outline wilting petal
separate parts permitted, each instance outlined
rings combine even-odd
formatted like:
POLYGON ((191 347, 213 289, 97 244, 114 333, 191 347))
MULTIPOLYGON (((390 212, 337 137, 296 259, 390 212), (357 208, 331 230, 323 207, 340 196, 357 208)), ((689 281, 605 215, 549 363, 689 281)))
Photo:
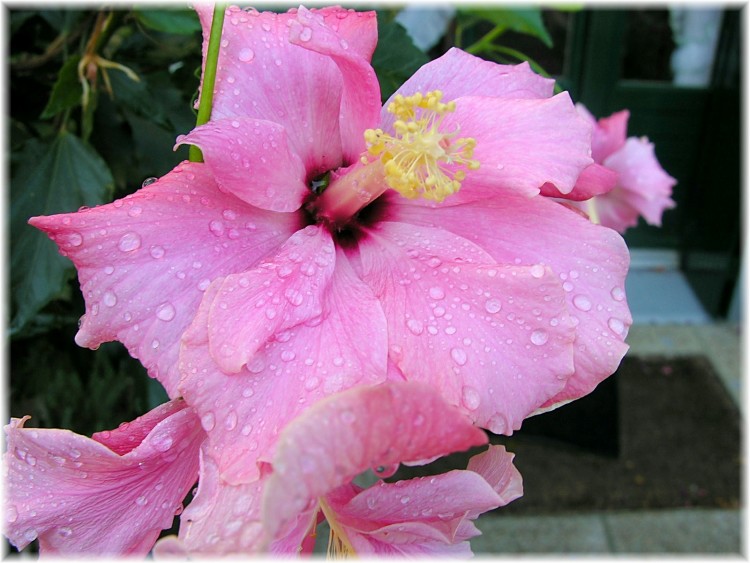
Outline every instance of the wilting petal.
MULTIPOLYGON (((387 340, 385 319, 379 303, 368 288, 353 273, 346 257, 339 253, 329 287, 319 287, 322 315, 270 335, 255 352, 246 369, 231 375, 222 372, 207 354, 209 309, 213 308, 220 282, 210 288, 193 325, 186 333, 180 366, 185 375, 180 388, 186 398, 198 411, 210 438, 206 452, 219 463, 222 476, 229 484, 258 479, 258 459, 270 460, 280 430, 295 416, 324 397, 360 384, 372 385, 385 381, 387 340)), ((244 326, 252 323, 243 317, 241 308, 235 308, 229 326, 244 326)))
POLYGON ((524 265, 544 264, 554 272, 562 283, 568 307, 576 325, 574 365, 575 373, 567 382, 564 390, 547 402, 549 406, 587 394, 602 380, 614 372, 627 349, 624 340, 632 320, 625 297, 624 282, 629 263, 629 254, 622 238, 612 230, 593 224, 584 217, 545 197, 527 198, 507 193, 502 197, 462 206, 447 206, 431 209, 408 204, 401 200, 390 209, 391 218, 421 226, 438 226, 475 242, 500 263, 524 265))
MULTIPOLYGON (((8 472, 8 484, 6 502, 6 534, 17 547, 22 548, 38 537, 43 554, 132 555, 146 556, 162 529, 170 527, 176 511, 182 510, 181 502, 198 476, 198 448, 205 437, 192 410, 180 400, 160 407, 148 414, 146 424, 137 420, 132 423, 134 447, 122 456, 96 441, 63 429, 23 429, 23 420, 14 419, 6 429, 8 445, 5 461, 8 472), (141 430, 153 426, 144 439, 141 430)), ((124 441, 127 430, 121 428, 117 443, 124 441)))
POLYGON ((531 71, 527 62, 516 65, 500 65, 480 58, 456 48, 452 48, 442 56, 424 65, 402 85, 384 105, 381 114, 381 127, 390 128, 395 118, 391 113, 387 112, 388 103, 397 93, 406 96, 419 92, 425 93, 434 90, 442 90, 444 101, 466 96, 486 96, 507 99, 527 99, 548 98, 553 95, 554 80, 545 78, 531 71))
MULTIPOLYGON (((477 424, 498 433, 509 433, 519 428, 522 420, 564 387, 565 381, 573 372, 573 342, 575 331, 570 321, 560 280, 551 270, 541 265, 498 265, 493 258, 468 240, 443 230, 400 223, 383 222, 370 230, 360 243, 361 276, 381 301, 388 321, 390 357, 408 379, 427 383, 437 389, 449 403, 460 406, 477 424)), ((470 217, 465 217, 468 230, 476 227, 470 217)))
MULTIPOLYGON (((276 122, 286 129, 291 150, 299 156, 306 170, 321 173, 340 166, 342 151, 339 118, 342 93, 342 80, 339 68, 329 57, 292 44, 289 40, 289 22, 297 19, 296 13, 277 14, 269 12, 244 11, 236 6, 231 6, 226 9, 212 109, 212 119, 244 117, 255 118, 276 122)), ((203 26, 203 49, 205 61, 213 9, 210 5, 197 4, 195 7, 203 26)))
POLYGON ((318 402, 289 424, 281 434, 272 464, 273 468, 265 489, 261 515, 270 539, 285 533, 293 525, 298 514, 314 505, 317 498, 348 482, 361 472, 369 468, 440 455, 486 443, 486 435, 457 410, 447 405, 433 389, 419 383, 410 382, 400 383, 393 382, 377 386, 361 386, 318 402))
POLYGON ((309 192, 306 183, 306 172, 298 156, 289 150, 286 131, 282 126, 272 122, 249 118, 238 117, 231 119, 213 120, 195 129, 191 133, 177 139, 180 144, 188 143, 200 147, 205 161, 220 188, 257 207, 274 211, 286 212, 298 209, 309 192))
POLYGON ((374 45, 377 33, 375 12, 337 12, 333 22, 335 26, 329 26, 323 15, 300 7, 297 21, 290 20, 290 40, 297 45, 328 56, 335 62, 339 69, 343 80, 340 119, 340 126, 345 164, 356 162, 366 148, 363 133, 366 129, 376 127, 381 109, 379 84, 374 70, 369 64, 370 56, 364 57, 354 49, 350 50, 348 41, 339 35, 338 31, 342 25, 347 28, 355 26, 360 33, 373 38, 372 43, 374 45))
POLYGON ((212 357, 221 370, 228 373, 237 373, 269 339, 273 335, 287 330, 301 323, 320 318, 323 312, 322 298, 335 266, 335 248, 329 232, 317 226, 309 226, 293 234, 273 257, 268 258, 252 270, 228 276, 223 279, 209 311, 208 326, 209 349, 212 357))
MULTIPOLYGON (((663 170, 655 156, 654 145, 645 139, 630 137, 626 142, 622 149, 611 155, 604 162, 605 166, 617 172, 619 177, 618 186, 624 193, 618 194, 626 205, 635 210, 638 215, 642 215, 650 225, 661 226, 661 218, 664 210, 674 207, 675 203, 671 198, 672 189, 676 181, 663 170)), ((621 231, 621 225, 607 223, 603 218, 601 223, 621 231)))
POLYGON ((289 237, 299 227, 300 217, 260 210, 218 190, 207 167, 203 164, 183 163, 158 181, 114 203, 69 214, 32 218, 29 223, 44 231, 76 265, 87 310, 75 340, 79 345, 94 348, 107 341, 118 340, 160 380, 171 397, 175 396, 179 376, 176 367, 180 336, 192 320, 204 291, 215 277, 247 269, 289 237))

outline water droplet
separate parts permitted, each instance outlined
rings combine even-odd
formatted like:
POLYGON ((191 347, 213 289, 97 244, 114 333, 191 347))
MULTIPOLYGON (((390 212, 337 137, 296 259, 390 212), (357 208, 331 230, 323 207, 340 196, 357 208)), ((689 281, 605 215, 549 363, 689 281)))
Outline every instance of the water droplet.
POLYGON ((128 232, 123 235, 118 243, 118 247, 120 251, 125 252, 130 252, 138 249, 141 245, 141 236, 134 232, 128 232))
POLYGON ((432 299, 437 300, 443 299, 445 296, 443 289, 439 287, 435 286, 429 289, 429 295, 432 299))
POLYGON ((139 496, 135 501, 135 503, 139 506, 145 506, 148 502, 148 501, 145 496, 139 496))
POLYGON ((265 316, 270 320, 276 317, 276 313, 275 309, 271 308, 269 308, 265 310, 265 316))
POLYGON ((133 206, 128 210, 128 215, 131 217, 135 217, 140 216, 143 210, 140 206, 133 206))
POLYGON ((142 186, 140 187, 144 188, 158 181, 158 178, 154 177, 148 177, 142 182, 142 186))
POLYGON ((161 246, 155 245, 157 246, 152 246, 150 250, 150 255, 155 259, 159 259, 163 257, 165 253, 165 249, 161 246))
POLYGON ((227 220, 231 221, 236 220, 237 216, 236 212, 230 209, 227 209, 222 212, 222 216, 227 220))
POLYGON ((295 352, 288 350, 286 350, 281 353, 281 357, 282 361, 288 362, 293 360, 296 356, 295 352))
POLYGON ((400 499, 401 504, 406 504, 410 501, 410 497, 406 495, 404 497, 403 495, 400 499))
POLYGON ((161 320, 167 322, 173 320, 176 314, 175 308, 170 302, 165 302, 158 306, 156 312, 156 316, 161 320))
POLYGON ((299 306, 303 303, 304 299, 304 295, 299 291, 292 288, 288 288, 285 292, 285 297, 289 303, 295 306, 299 306))
POLYGON ((423 323, 415 319, 409 319, 406 324, 411 333, 415 335, 419 335, 423 333, 424 329, 423 323))
POLYGON ((544 330, 540 329, 532 332, 530 338, 531 342, 535 345, 540 346, 544 344, 548 341, 548 333, 544 330))
POLYGON ((500 300, 495 298, 491 298, 493 299, 488 299, 485 303, 485 310, 489 313, 493 314, 498 312, 502 309, 502 304, 500 300))
POLYGON ((475 410, 479 407, 481 400, 478 390, 471 386, 464 386, 462 389, 462 402, 465 407, 470 410, 475 410))
POLYGON ((303 42, 308 42, 312 37, 312 29, 308 27, 304 26, 299 35, 299 39, 303 42))
POLYGON ((75 247, 81 246, 83 242, 83 238, 81 234, 77 232, 72 232, 67 234, 66 242, 68 246, 75 247))
POLYGON ((338 367, 339 367, 343 366, 344 362, 344 359, 341 357, 337 357, 333 359, 333 364, 338 367))
POLYGON ((210 232, 217 236, 222 236, 225 230, 224 225, 220 220, 214 220, 209 223, 209 228, 210 232))
POLYGON ((608 320, 608 325, 611 330, 616 334, 620 336, 625 332, 625 326, 622 320, 613 317, 608 320))
POLYGON ((537 264, 533 266, 532 265, 530 272, 532 276, 533 277, 539 279, 543 277, 545 272, 545 268, 541 264, 537 264))
POLYGON ((212 430, 215 426, 215 417, 213 413, 209 412, 201 416, 201 424, 204 430, 208 432, 212 430))
POLYGON ((234 429, 237 425, 238 421, 238 416, 236 412, 232 410, 227 415, 225 422, 225 428, 230 431, 234 429))
POLYGON ((167 435, 162 435, 154 438, 152 443, 157 450, 161 452, 166 452, 171 448, 173 444, 173 440, 171 436, 167 435))
POLYGON ((309 391, 314 389, 318 387, 320 383, 319 377, 313 376, 306 379, 304 385, 305 389, 309 391))
POLYGON ((582 311, 588 311, 592 309, 592 304, 588 297, 580 294, 573 297, 573 303, 575 307, 582 311))
POLYGON ((12 505, 11 505, 7 508, 6 513, 7 521, 11 523, 16 522, 18 518, 18 512, 16 507, 12 505))
POLYGON ((249 62, 253 60, 255 54, 254 54, 253 50, 252 50, 248 48, 244 48, 239 51, 238 57, 241 62, 249 62))
POLYGON ((450 352, 452 358, 457 365, 462 366, 466 364, 468 358, 466 353, 463 349, 459 348, 452 348, 450 352))
POLYGON ((37 538, 38 534, 38 532, 34 529, 30 529, 24 532, 24 538, 29 542, 33 541, 37 538))
POLYGON ((624 291, 621 287, 617 286, 611 290, 611 295, 614 300, 620 302, 624 300, 625 298, 625 293, 624 291))

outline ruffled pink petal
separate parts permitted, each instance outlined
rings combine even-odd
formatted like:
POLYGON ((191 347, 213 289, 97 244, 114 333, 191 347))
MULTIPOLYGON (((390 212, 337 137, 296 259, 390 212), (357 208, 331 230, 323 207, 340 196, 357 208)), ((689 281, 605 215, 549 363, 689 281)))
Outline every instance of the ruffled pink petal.
POLYGON ((597 163, 602 163, 609 156, 622 148, 626 141, 629 116, 629 112, 625 110, 615 113, 608 117, 597 120, 579 103, 577 108, 581 114, 587 117, 594 126, 594 131, 592 137, 592 156, 597 163))
MULTIPOLYGON (((270 460, 280 430, 303 410, 327 396, 357 385, 373 385, 386 380, 387 339, 385 318, 379 303, 368 288, 356 277, 343 254, 339 253, 329 286, 317 288, 322 315, 295 326, 288 326, 273 333, 261 344, 244 370, 232 375, 222 372, 207 353, 210 320, 209 309, 216 310, 218 288, 227 286, 219 281, 210 288, 193 325, 186 333, 181 358, 181 369, 185 376, 179 389, 200 414, 204 429, 210 434, 206 452, 218 462, 223 477, 229 484, 258 479, 258 460, 270 460)), ((255 323, 272 323, 267 319, 248 322, 241 307, 227 308, 235 314, 224 319, 228 326, 241 327, 255 323)), ((302 275, 301 280, 309 282, 310 278, 302 275)), ((279 306, 280 317, 285 306, 279 306)))
POLYGON ((249 269, 261 258, 276 248, 298 228, 300 218, 294 215, 269 212, 249 206, 231 195, 219 192, 206 165, 185 162, 153 184, 113 203, 69 214, 31 218, 29 223, 44 231, 76 265, 87 309, 75 340, 79 345, 94 348, 107 341, 119 340, 146 366, 151 376, 159 378, 171 397, 175 396, 179 376, 176 367, 180 336, 195 315, 204 291, 215 277, 249 269))
MULTIPOLYGON (((498 265, 494 259, 467 239, 443 230, 384 221, 368 232, 359 245, 362 278, 381 301, 388 321, 390 357, 407 379, 428 383, 439 391, 449 403, 457 405, 479 425, 498 433, 509 433, 519 428, 522 420, 562 389, 573 370, 573 342, 575 332, 570 320, 560 280, 550 269, 538 264, 532 266, 498 265)), ((475 225, 469 215, 465 225, 473 231, 475 225)))
POLYGON ((617 172, 601 165, 594 163, 585 168, 578 178, 572 191, 564 195, 552 184, 547 183, 541 187, 541 195, 549 197, 562 198, 574 201, 583 201, 610 191, 617 185, 617 172))
POLYGON ((219 187, 244 201, 262 209, 285 212, 297 210, 310 192, 306 184, 306 171, 298 156, 288 148, 286 129, 276 123, 255 119, 238 117, 231 119, 212 120, 177 139, 179 144, 189 143, 201 148, 204 160, 219 187))
POLYGON ((422 384, 413 382, 398 383, 394 382, 376 386, 360 386, 316 403, 288 425, 281 434, 273 460, 273 473, 269 476, 264 495, 261 514, 269 538, 275 538, 294 525, 297 514, 315 505, 317 498, 348 482, 359 473, 369 468, 440 455, 486 443, 486 435, 457 410, 447 405, 434 390, 422 384))
POLYGON ((661 166, 655 156, 654 145, 644 138, 630 137, 626 142, 622 149, 611 155, 604 161, 604 165, 619 173, 619 186, 623 191, 620 197, 625 200, 643 216, 650 225, 661 226, 661 218, 664 210, 675 206, 675 202, 671 199, 672 189, 677 181, 667 174, 661 166))
POLYGON ((354 163, 366 149, 363 132, 377 125, 381 107, 379 82, 373 68, 369 64, 371 53, 365 58, 356 49, 350 49, 348 40, 341 36, 338 31, 342 25, 349 31, 356 30, 363 35, 364 43, 375 45, 377 34, 377 22, 375 12, 352 12, 339 10, 334 18, 326 18, 321 14, 300 7, 297 21, 291 20, 290 39, 292 43, 330 57, 339 68, 343 80, 340 118, 340 127, 344 157, 344 162, 354 163))
POLYGON ((424 65, 400 87, 383 107, 381 114, 381 127, 390 129, 395 117, 387 111, 388 104, 395 95, 400 94, 406 96, 419 92, 426 93, 433 90, 442 90, 444 99, 448 101, 467 96, 486 96, 507 99, 530 99, 547 98, 553 96, 554 80, 545 78, 533 72, 526 62, 516 65, 502 65, 487 61, 456 48, 452 48, 442 56, 424 65))
MULTIPOLYGON (((174 514, 182 509, 181 502, 198 476, 198 448, 205 437, 192 410, 179 400, 158 408, 148 415, 147 427, 162 418, 143 439, 124 455, 120 455, 99 442, 64 430, 23 428, 24 420, 14 419, 6 429, 8 449, 4 457, 8 474, 6 504, 6 534, 17 548, 22 548, 38 537, 43 554, 76 555, 147 555, 162 529, 171 527, 174 514)), ((134 442, 141 440, 141 422, 134 421, 134 442)))
POLYGON ((223 279, 209 311, 208 326, 209 349, 214 362, 226 373, 238 373, 264 344, 275 334, 284 332, 304 322, 320 318, 323 313, 322 297, 333 273, 335 265, 335 247, 329 232, 318 226, 309 226, 292 235, 273 257, 269 257, 252 270, 228 276, 223 279))
MULTIPOLYGON (((286 129, 291 150, 299 156, 306 170, 312 175, 336 168, 342 164, 342 143, 339 122, 342 94, 342 78, 340 69, 330 57, 290 43, 290 22, 297 21, 297 11, 281 14, 242 10, 234 5, 226 9, 214 95, 212 114, 213 119, 248 117, 276 122, 286 129)), ((327 11, 327 20, 350 32, 355 28, 361 32, 364 27, 345 11, 339 9, 327 11)), ((203 26, 203 50, 205 59, 213 10, 211 6, 198 4, 196 8, 203 26)), ((356 45, 357 51, 367 51, 371 37, 363 37, 356 45)))
MULTIPOLYGON (((490 445, 486 451, 472 457, 467 466, 467 470, 477 473, 491 486, 501 499, 499 506, 503 506, 522 496, 523 492, 522 479, 521 475, 512 463, 515 455, 506 451, 503 446, 490 445)), ((470 510, 469 514, 479 516, 478 512, 470 510)))
POLYGON ((391 199, 389 211, 391 219, 428 227, 439 227, 471 240, 484 249, 499 263, 525 265, 543 264, 554 272, 562 283, 568 308, 576 326, 574 365, 575 373, 567 382, 563 390, 544 404, 548 407, 586 395, 602 380, 614 372, 627 349, 624 340, 632 320, 625 297, 624 282, 629 263, 629 253, 621 237, 612 230, 593 224, 579 214, 545 197, 527 198, 511 193, 472 205, 448 206, 431 209, 409 204, 403 199, 391 199))

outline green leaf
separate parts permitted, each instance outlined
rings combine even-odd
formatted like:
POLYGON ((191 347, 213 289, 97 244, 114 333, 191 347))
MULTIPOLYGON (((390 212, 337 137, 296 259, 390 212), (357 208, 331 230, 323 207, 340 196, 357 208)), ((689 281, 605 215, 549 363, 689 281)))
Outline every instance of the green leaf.
POLYGON ((141 81, 134 81, 123 72, 111 68, 108 72, 115 100, 119 104, 165 128, 170 128, 170 123, 166 116, 162 103, 161 92, 157 95, 152 91, 145 77, 141 76, 141 81))
POLYGON ((134 13, 139 21, 145 26, 155 30, 169 33, 186 35, 194 33, 201 30, 201 26, 196 13, 191 10, 157 10, 135 9, 134 13))
POLYGON ((378 43, 372 59, 372 63, 380 83, 382 100, 384 101, 404 83, 416 70, 429 61, 428 56, 415 46, 403 27, 395 21, 386 22, 386 17, 378 11, 378 43))
POLYGON ((78 76, 78 65, 81 59, 81 55, 76 55, 67 59, 63 65, 54 84, 50 98, 46 106, 41 115, 42 119, 50 118, 60 112, 81 104, 82 86, 78 76))
POLYGON ((467 8, 459 10, 464 14, 476 16, 486 20, 505 30, 510 30, 536 37, 542 41, 546 46, 551 48, 553 44, 552 38, 547 31, 542 19, 542 14, 540 9, 536 8, 529 8, 523 9, 519 8, 497 9, 486 10, 478 8, 467 8))
POLYGON ((11 289, 12 311, 11 334, 18 333, 39 310, 63 291, 65 283, 72 273, 72 264, 58 253, 55 244, 43 233, 27 224, 28 219, 33 216, 75 211, 82 206, 93 206, 105 202, 110 196, 113 185, 113 179, 106 165, 96 152, 71 133, 63 132, 50 144, 32 140, 25 144, 17 174, 11 179, 10 225, 11 229, 11 289))

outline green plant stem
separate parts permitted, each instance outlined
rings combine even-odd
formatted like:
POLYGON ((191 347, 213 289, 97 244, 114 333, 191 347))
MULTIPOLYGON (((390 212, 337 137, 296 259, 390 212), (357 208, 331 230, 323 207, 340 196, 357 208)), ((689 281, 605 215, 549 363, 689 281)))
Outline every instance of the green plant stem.
POLYGON ((488 48, 494 39, 502 34, 506 29, 506 27, 502 25, 497 25, 480 39, 465 49, 465 51, 472 54, 476 54, 488 48))
MULTIPOLYGON (((202 83, 199 107, 196 122, 196 127, 208 122, 211 116, 213 96, 223 24, 226 7, 224 3, 217 3, 214 9, 202 83)), ((202 150, 192 144, 189 148, 189 161, 194 162, 203 162, 202 150)))

